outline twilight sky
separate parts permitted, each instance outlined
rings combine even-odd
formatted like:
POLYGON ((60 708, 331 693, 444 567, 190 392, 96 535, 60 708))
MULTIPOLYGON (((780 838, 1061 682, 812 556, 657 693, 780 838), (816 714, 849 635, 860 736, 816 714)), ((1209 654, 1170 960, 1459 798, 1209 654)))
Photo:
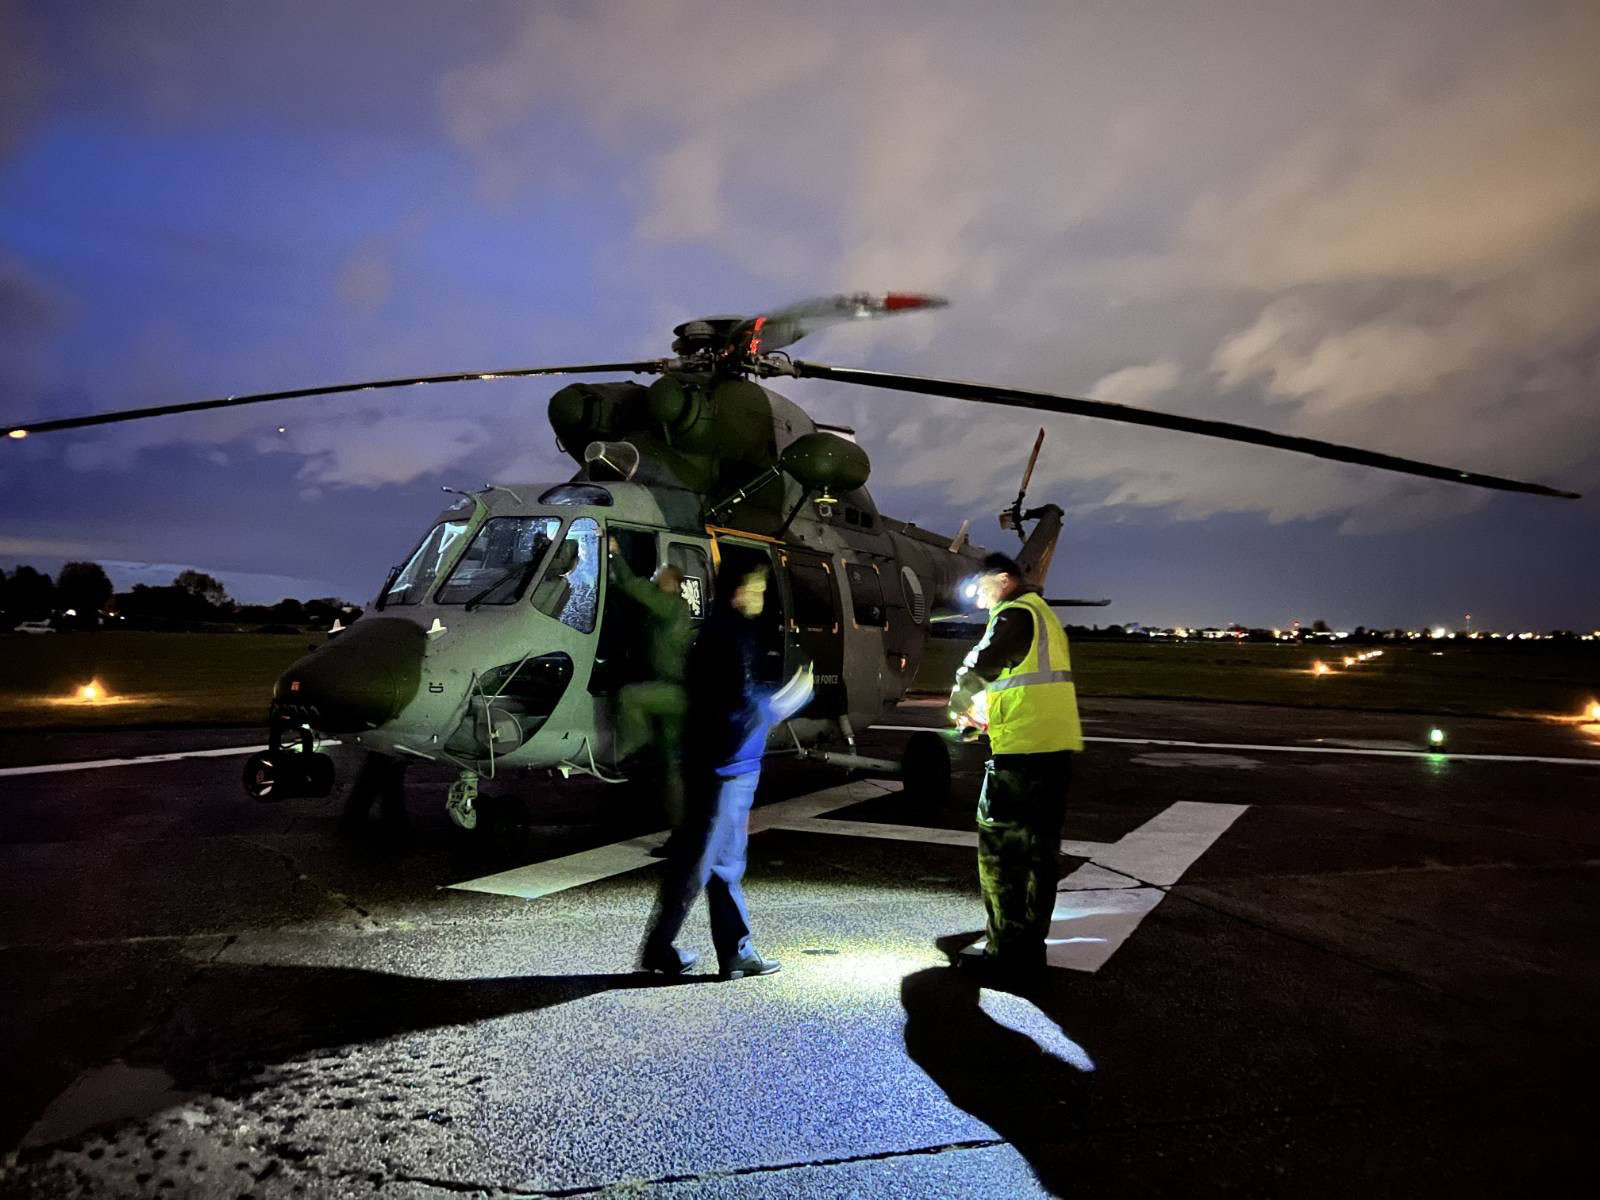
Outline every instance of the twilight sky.
MULTIPOLYGON (((932 290, 953 300, 946 311, 825 333, 796 349, 814 360, 1032 387, 1262 425, 1586 492, 1579 503, 1500 495, 1155 431, 1053 417, 1031 497, 1069 510, 1050 590, 1115 598, 1098 621, 1418 624, 1600 627, 1600 11, 1592 0, 1135 3, 422 3, 414 2, 0 3, 0 421, 20 420, 342 380, 665 354, 675 322, 841 290, 932 290)), ((543 410, 558 382, 502 382, 308 401, 0 444, 0 564, 98 558, 122 585, 197 565, 248 600, 335 592, 364 603, 441 506, 439 488, 565 477, 543 410)), ((1015 411, 794 381, 780 388, 822 419, 852 424, 874 459, 873 494, 886 512, 1006 548, 992 515, 1013 493, 1038 421, 1015 411)))

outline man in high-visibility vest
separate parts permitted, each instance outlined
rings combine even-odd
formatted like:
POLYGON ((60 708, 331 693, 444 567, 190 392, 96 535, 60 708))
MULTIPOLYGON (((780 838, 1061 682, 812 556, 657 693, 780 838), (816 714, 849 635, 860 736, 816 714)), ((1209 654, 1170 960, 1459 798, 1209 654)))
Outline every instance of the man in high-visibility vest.
POLYGON ((1000 553, 986 556, 977 584, 977 605, 991 613, 985 635, 967 656, 957 674, 949 708, 962 730, 987 730, 992 748, 977 809, 979 877, 987 914, 987 942, 964 953, 957 962, 1017 975, 1042 969, 1059 876, 1057 857, 1074 754, 1084 747, 1066 635, 1058 619, 1015 561, 1000 553))

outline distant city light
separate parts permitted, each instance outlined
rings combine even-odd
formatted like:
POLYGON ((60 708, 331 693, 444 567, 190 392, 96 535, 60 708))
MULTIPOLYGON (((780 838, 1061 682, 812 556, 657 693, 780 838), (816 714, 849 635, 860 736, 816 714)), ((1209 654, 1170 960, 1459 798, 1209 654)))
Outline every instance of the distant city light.
POLYGON ((1446 637, 1448 632, 1443 626, 1436 626, 1431 631, 1431 637, 1438 639, 1446 637))

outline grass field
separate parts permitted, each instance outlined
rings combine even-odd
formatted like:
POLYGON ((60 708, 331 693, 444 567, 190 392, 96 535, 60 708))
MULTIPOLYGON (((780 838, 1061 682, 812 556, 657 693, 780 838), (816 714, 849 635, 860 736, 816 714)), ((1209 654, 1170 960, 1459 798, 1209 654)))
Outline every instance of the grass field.
MULTIPOLYGON (((1345 650, 1272 645, 1207 643, 1139 644, 1082 641, 1073 646, 1073 668, 1083 696, 1176 698, 1463 715, 1573 715, 1600 697, 1600 654, 1590 645, 1480 643, 1389 647, 1376 659, 1346 670, 1339 665, 1345 650), (1331 674, 1315 677, 1310 668, 1318 657, 1335 667, 1331 674)), ((117 633, 0 637, 0 728, 106 728, 158 725, 263 725, 273 682, 321 634, 117 633), (114 702, 99 704, 69 702, 68 697, 94 679, 114 702)), ((934 687, 951 677, 965 645, 937 641, 918 679, 934 687)))
POLYGON ((139 725, 265 725, 272 687, 279 674, 323 636, 318 634, 280 635, 207 633, 117 632, 12 635, 0 638, 0 727, 70 727, 109 728, 139 725), (113 701, 105 704, 60 703, 90 681, 98 681, 113 701))
MULTIPOLYGON (((1498 716, 1575 715, 1600 696, 1600 654, 1591 643, 1561 646, 1548 642, 1528 647, 1503 643, 1452 643, 1441 649, 1437 643, 1381 647, 1383 656, 1345 669, 1341 658, 1370 648, 1212 642, 1146 643, 1079 641, 1072 646, 1073 671, 1080 693, 1085 696, 1171 698, 1426 713, 1498 716), (1330 665, 1330 674, 1317 676, 1312 669, 1318 659, 1330 665)), ((950 678, 966 646, 946 642, 924 664, 918 683, 950 678)))

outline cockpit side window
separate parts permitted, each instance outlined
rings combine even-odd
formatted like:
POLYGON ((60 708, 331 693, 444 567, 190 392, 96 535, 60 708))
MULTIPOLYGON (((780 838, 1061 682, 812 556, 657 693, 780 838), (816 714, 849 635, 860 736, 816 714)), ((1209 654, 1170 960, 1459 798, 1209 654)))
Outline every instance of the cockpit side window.
POLYGON ((574 520, 533 594, 532 603, 537 609, 582 633, 591 633, 595 629, 598 611, 600 566, 604 560, 599 524, 592 518, 581 517, 574 520))
POLYGON ((440 604, 512 604, 522 596, 560 528, 560 519, 553 516, 512 516, 492 518, 484 523, 436 596, 435 601, 440 604))
POLYGON ((380 599, 380 607, 414 605, 422 602, 468 526, 469 522, 464 520, 451 520, 436 525, 424 538, 402 569, 396 574, 380 599))

